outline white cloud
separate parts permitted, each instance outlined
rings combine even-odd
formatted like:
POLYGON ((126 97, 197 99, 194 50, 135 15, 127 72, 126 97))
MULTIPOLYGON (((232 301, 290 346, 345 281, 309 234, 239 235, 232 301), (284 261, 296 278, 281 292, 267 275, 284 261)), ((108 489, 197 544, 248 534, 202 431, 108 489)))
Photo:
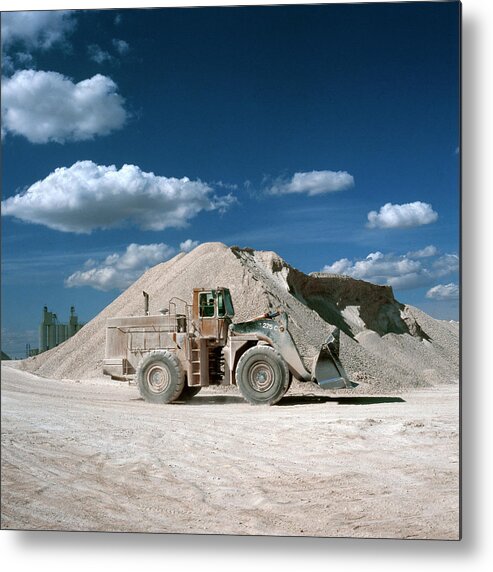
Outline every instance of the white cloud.
POLYGON ((172 227, 179 228, 187 226, 189 220, 204 210, 208 211, 217 210, 222 212, 235 202, 235 198, 230 194, 218 197, 212 194, 212 189, 205 183, 184 178, 169 178, 141 171, 139 167, 125 164, 119 171, 115 166, 100 166, 90 161, 80 161, 68 168, 59 168, 45 178, 33 184, 26 191, 2 201, 2 215, 13 216, 26 222, 41 224, 53 229, 66 232, 89 233, 95 229, 103 229, 120 226, 124 223, 134 225, 146 230, 161 230, 172 227))
POLYGON ((46 50, 52 48, 54 45, 64 43, 67 37, 74 29, 76 24, 74 11, 27 11, 23 12, 2 12, 1 25, 2 48, 8 49, 17 42, 29 50, 37 49, 46 50))
POLYGON ((322 270, 323 273, 331 274, 335 274, 350 275, 353 269, 353 265, 351 261, 347 258, 343 258, 329 265, 324 266, 322 270))
POLYGON ((2 67, 2 82, 5 81, 5 78, 13 74, 18 67, 26 68, 35 69, 36 65, 33 57, 30 53, 26 52, 13 52, 9 55, 3 53, 1 61, 2 67))
POLYGON ((76 271, 65 280, 65 287, 75 287, 88 286, 98 290, 107 291, 116 288, 122 290, 128 287, 144 273, 147 269, 168 259, 175 254, 175 249, 163 243, 143 245, 131 243, 123 254, 114 253, 108 256, 102 263, 98 264, 92 259, 86 261, 83 270, 76 271))
POLYGON ((226 183, 220 180, 218 181, 214 181, 210 184, 212 184, 216 187, 222 188, 230 190, 236 190, 238 189, 238 184, 226 183))
POLYGON ((113 39, 112 41, 113 45, 117 52, 121 55, 128 53, 129 49, 129 44, 125 40, 117 39, 113 39))
POLYGON ((99 74, 78 83, 56 72, 50 72, 30 70, 21 70, 2 82, 2 121, 5 132, 25 136, 31 143, 46 143, 50 141, 62 143, 69 140, 88 140, 97 135, 104 135, 122 127, 126 119, 126 112, 123 106, 124 100, 117 92, 117 86, 110 78, 99 74))
POLYGON ((388 277, 386 284, 391 286, 395 290, 409 290, 427 286, 434 279, 427 268, 423 268, 421 271, 404 274, 401 276, 388 277))
POLYGON ((16 54, 15 52, 15 57, 19 64, 25 67, 30 66, 32 66, 34 61, 33 57, 30 53, 24 52, 17 52, 16 54))
POLYGON ((459 257, 454 254, 445 254, 433 262, 433 270, 434 276, 439 277, 447 276, 453 272, 457 272, 459 269, 459 257))
POLYGON ((110 62, 114 59, 108 52, 102 49, 99 45, 95 44, 90 44, 87 49, 90 59, 98 64, 102 64, 106 62, 110 62))
POLYGON ((379 251, 371 253, 364 259, 352 262, 347 259, 342 259, 330 265, 324 267, 323 272, 331 273, 346 274, 358 279, 373 281, 379 283, 385 282, 391 277, 395 277, 417 272, 421 269, 421 264, 418 260, 413 260, 404 256, 398 257, 392 254, 385 255, 379 251))
POLYGON ((200 244, 199 241, 195 240, 188 239, 180 243, 180 250, 183 252, 189 252, 195 248, 200 244))
POLYGON ((452 274, 458 270, 458 256, 453 254, 447 254, 437 257, 438 249, 430 245, 424 249, 402 255, 397 255, 393 253, 385 254, 381 252, 370 253, 365 259, 351 260, 344 258, 324 267, 322 272, 348 275, 354 278, 363 280, 378 284, 391 286, 397 290, 404 290, 427 286, 438 278, 452 274))
POLYGON ((278 195, 296 193, 306 193, 310 196, 331 192, 346 190, 354 185, 354 177, 345 171, 337 171, 324 170, 324 171, 296 172, 290 180, 279 179, 266 191, 270 194, 278 195))
POLYGON ((429 245, 422 249, 416 251, 412 251, 408 253, 407 254, 408 257, 415 258, 424 258, 428 257, 435 256, 438 252, 437 248, 433 245, 429 245))
POLYGON ((430 299, 441 300, 455 300, 459 298, 459 286, 453 283, 450 283, 445 285, 440 284, 433 287, 426 292, 426 297, 430 299))
POLYGON ((419 201, 400 205, 396 204, 388 203, 381 207, 379 212, 373 211, 369 212, 367 216, 369 221, 367 225, 370 228, 409 228, 429 224, 437 220, 438 215, 432 208, 430 204, 419 201))
POLYGON ((2 70, 2 81, 4 81, 3 75, 4 76, 5 76, 9 75, 14 72, 15 68, 15 63, 13 57, 5 54, 2 54, 1 64, 2 70))

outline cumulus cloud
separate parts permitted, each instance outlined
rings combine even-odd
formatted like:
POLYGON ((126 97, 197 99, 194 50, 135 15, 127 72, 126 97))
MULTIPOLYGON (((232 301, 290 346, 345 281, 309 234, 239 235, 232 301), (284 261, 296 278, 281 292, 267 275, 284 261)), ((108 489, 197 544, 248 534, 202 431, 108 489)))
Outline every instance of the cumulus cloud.
POLYGON ((348 275, 354 278, 368 281, 373 283, 392 286, 395 290, 404 290, 428 286, 438 278, 452 274, 458 270, 458 256, 454 254, 445 254, 438 257, 438 250, 433 245, 424 249, 402 255, 397 255, 393 253, 384 254, 378 251, 369 254, 366 258, 351 260, 344 258, 324 267, 322 272, 348 275))
POLYGON ((70 275, 65 281, 65 286, 69 288, 87 286, 104 291, 115 289, 124 290, 139 278, 147 269, 168 259, 175 254, 175 249, 163 243, 142 245, 131 243, 123 254, 114 253, 108 256, 99 264, 92 259, 86 261, 84 268, 70 275))
POLYGON ((270 194, 279 195, 297 193, 305 193, 311 196, 320 194, 345 190, 353 186, 354 182, 354 177, 345 171, 336 171, 325 170, 323 171, 299 172, 295 173, 291 179, 279 179, 266 191, 270 194))
POLYGON ((63 44, 66 40, 67 36, 74 30, 76 23, 74 11, 27 11, 25 12, 3 12, 1 20, 1 36, 3 49, 8 49, 15 45, 22 45, 28 50, 32 50, 37 49, 46 50, 51 48, 57 44, 63 44))
POLYGON ((120 55, 124 55, 128 52, 130 48, 128 43, 124 40, 118 39, 114 39, 113 38, 112 43, 115 49, 120 55))
POLYGON ((375 211, 368 212, 368 221, 367 226, 370 228, 409 228, 429 224, 435 222, 439 215, 433 210, 432 205, 419 201, 399 205, 397 204, 387 203, 381 207, 379 212, 375 211))
POLYGON ((386 254, 378 251, 369 254, 365 259, 352 261, 346 258, 324 267, 323 272, 349 275, 355 278, 380 283, 386 283, 389 279, 418 272, 421 270, 421 263, 417 260, 410 259, 405 256, 396 256, 392 254, 386 254))
POLYGON ((235 190, 239 189, 237 184, 222 182, 224 181, 218 180, 220 181, 213 181, 212 184, 216 187, 222 188, 230 190, 235 190))
POLYGON ((407 254, 408 257, 415 258, 424 258, 436 255, 438 251, 436 247, 433 245, 429 245, 422 249, 416 251, 412 251, 408 253, 407 254))
POLYGON ((459 298, 459 286, 453 283, 450 283, 445 285, 441 284, 435 286, 429 289, 426 294, 426 298, 437 300, 455 300, 459 298))
POLYGON ((124 100, 117 92, 117 85, 108 77, 98 74, 91 78, 75 83, 70 79, 56 72, 21 70, 2 82, 2 126, 5 132, 23 136, 33 143, 46 143, 52 141, 60 143, 71 140, 88 140, 97 135, 105 135, 116 129, 121 128, 125 122, 127 115, 123 106, 124 100))
POLYGON ((434 260, 432 267, 433 273, 435 277, 441 277, 446 276, 453 272, 457 272, 459 269, 459 257, 454 254, 446 254, 434 260))
POLYGON ((3 78, 8 76, 14 73, 16 69, 20 67, 27 68, 36 68, 35 62, 33 57, 30 53, 26 52, 12 52, 10 56, 5 53, 2 54, 1 65, 2 63, 2 81, 4 81, 3 78))
POLYGON ((5 76, 9 75, 14 72, 15 68, 15 64, 14 59, 13 57, 5 54, 2 54, 1 64, 2 70, 2 82, 3 80, 3 76, 5 76))
POLYGON ((102 49, 99 45, 95 44, 90 44, 87 49, 88 49, 89 58, 93 61, 99 64, 102 64, 106 62, 110 62, 114 59, 108 52, 102 49))
POLYGON ((2 202, 2 215, 13 216, 25 222, 41 224, 53 229, 66 232, 89 233, 93 230, 120 226, 124 223, 133 225, 145 230, 161 230, 172 227, 178 228, 187 226, 188 221, 200 212, 217 210, 223 212, 236 201, 233 195, 215 196, 211 188, 200 180, 192 181, 186 177, 180 179, 158 176, 151 172, 144 172, 137 166, 125 165, 119 170, 114 166, 100 166, 90 161, 80 161, 68 168, 59 168, 42 180, 35 183, 23 192, 7 199, 2 202))
POLYGON ((32 66, 34 61, 33 57, 30 53, 24 52, 16 52, 15 56, 18 62, 25 67, 32 66))
POLYGON ((188 239, 180 243, 180 251, 185 252, 189 252, 195 248, 199 245, 199 241, 195 240, 188 239))

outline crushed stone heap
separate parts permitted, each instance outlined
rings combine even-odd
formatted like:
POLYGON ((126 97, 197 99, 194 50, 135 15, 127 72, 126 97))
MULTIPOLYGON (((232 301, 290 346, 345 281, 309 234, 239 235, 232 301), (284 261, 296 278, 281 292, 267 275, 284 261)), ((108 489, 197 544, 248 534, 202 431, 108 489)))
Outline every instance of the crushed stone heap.
POLYGON ((290 331, 306 364, 310 364, 324 340, 336 325, 341 331, 340 358, 350 378, 360 384, 357 392, 378 393, 401 389, 457 382, 459 366, 459 323, 436 320, 416 308, 399 303, 394 297, 390 287, 376 285, 344 276, 320 274, 307 275, 293 268, 275 253, 227 246, 220 243, 204 243, 187 254, 181 253, 170 260, 150 269, 74 336, 56 348, 22 362, 21 367, 39 375, 53 378, 86 379, 101 376, 104 354, 106 321, 109 317, 139 315, 143 312, 142 290, 150 294, 150 314, 157 314, 175 296, 191 302, 193 287, 213 288, 223 286, 230 288, 235 309, 235 321, 244 321, 268 310, 283 309, 288 313, 290 331))

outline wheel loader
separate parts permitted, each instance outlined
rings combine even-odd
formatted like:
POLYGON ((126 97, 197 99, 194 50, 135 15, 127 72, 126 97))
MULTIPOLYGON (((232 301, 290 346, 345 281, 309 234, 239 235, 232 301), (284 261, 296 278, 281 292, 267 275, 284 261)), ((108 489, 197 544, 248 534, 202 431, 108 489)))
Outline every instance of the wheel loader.
POLYGON ((285 312, 269 312, 242 323, 235 323, 232 299, 228 288, 220 287, 214 289, 194 288, 191 305, 179 298, 172 298, 159 315, 149 315, 149 296, 144 292, 144 314, 140 316, 110 318, 107 322, 106 345, 103 372, 116 379, 129 379, 135 376, 140 393, 145 401, 161 404, 189 400, 199 392, 202 387, 235 384, 248 402, 255 405, 272 405, 280 401, 290 387, 293 378, 302 381, 313 381, 325 389, 351 388, 354 384, 349 380, 339 360, 339 334, 338 329, 326 340, 314 360, 311 372, 307 370, 289 331, 288 316, 285 312))

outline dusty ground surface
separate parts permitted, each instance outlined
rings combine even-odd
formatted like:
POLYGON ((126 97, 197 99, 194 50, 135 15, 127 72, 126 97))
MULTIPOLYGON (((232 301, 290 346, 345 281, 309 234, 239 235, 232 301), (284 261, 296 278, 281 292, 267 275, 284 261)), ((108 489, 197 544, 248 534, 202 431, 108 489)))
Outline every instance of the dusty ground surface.
POLYGON ((188 404, 157 406, 142 402, 135 386, 106 380, 73 381, 44 379, 2 364, 2 473, 2 529, 92 530, 165 532, 456 539, 459 533, 459 484, 458 385, 448 385, 396 395, 365 397, 314 395, 311 385, 302 397, 291 392, 276 407, 251 407, 236 393, 204 390, 188 404))

